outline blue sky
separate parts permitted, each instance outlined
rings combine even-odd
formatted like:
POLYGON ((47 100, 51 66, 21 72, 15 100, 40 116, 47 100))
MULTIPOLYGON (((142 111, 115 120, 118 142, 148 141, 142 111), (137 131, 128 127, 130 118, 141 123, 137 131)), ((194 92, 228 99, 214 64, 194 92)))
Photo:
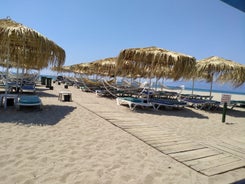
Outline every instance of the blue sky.
POLYGON ((0 10, 0 17, 5 19, 8 15, 14 20, 36 30, 61 46, 66 52, 66 65, 88 62, 109 57, 117 56, 122 49, 136 47, 143 47, 154 46, 194 56, 197 60, 212 56, 220 56, 240 63, 245 64, 245 13, 242 12, 226 4, 219 0, 127 0, 73 0, 66 1, 54 0, 18 0, 4 1, 2 0, 0 10))

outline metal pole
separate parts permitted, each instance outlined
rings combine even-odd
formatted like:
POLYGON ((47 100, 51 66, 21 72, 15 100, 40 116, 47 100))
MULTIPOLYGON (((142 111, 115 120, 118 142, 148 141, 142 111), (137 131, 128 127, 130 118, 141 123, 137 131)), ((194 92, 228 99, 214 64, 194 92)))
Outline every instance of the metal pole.
POLYGON ((192 96, 194 93, 194 76, 192 79, 192 96))
POLYGON ((226 118, 227 104, 227 102, 224 103, 224 104, 222 116, 222 123, 224 123, 226 118))
POLYGON ((8 51, 7 62, 6 77, 5 92, 4 108, 6 111, 7 105, 7 97, 8 93, 7 95, 9 89, 7 88, 9 88, 8 81, 9 69, 10 55, 10 45, 9 40, 7 46, 8 44, 8 51))

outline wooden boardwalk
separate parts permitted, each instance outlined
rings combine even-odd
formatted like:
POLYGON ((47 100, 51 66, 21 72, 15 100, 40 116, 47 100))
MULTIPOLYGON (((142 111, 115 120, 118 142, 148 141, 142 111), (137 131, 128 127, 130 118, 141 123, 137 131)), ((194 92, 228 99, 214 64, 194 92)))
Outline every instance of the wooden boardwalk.
POLYGON ((212 176, 224 173, 230 171, 238 170, 245 167, 245 150, 242 149, 233 145, 218 141, 212 141, 212 144, 204 142, 198 142, 189 138, 177 135, 173 129, 163 128, 147 122, 140 122, 135 114, 137 112, 130 112, 124 109, 122 111, 118 111, 118 109, 112 109, 103 104, 92 102, 85 102, 80 105, 116 126, 134 136, 155 149, 169 156, 177 161, 202 174, 208 176, 212 176), (97 107, 101 105, 101 109, 97 107))

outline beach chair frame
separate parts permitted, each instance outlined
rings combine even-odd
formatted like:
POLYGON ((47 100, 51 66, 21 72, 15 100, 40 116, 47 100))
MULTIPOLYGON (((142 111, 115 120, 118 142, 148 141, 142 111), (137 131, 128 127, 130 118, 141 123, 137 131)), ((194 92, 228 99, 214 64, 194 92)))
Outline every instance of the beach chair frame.
POLYGON ((136 107, 146 108, 147 107, 153 107, 153 104, 148 102, 144 102, 144 99, 137 98, 127 97, 118 97, 117 99, 116 97, 117 105, 120 105, 125 104, 129 106, 130 110, 135 110, 136 107))

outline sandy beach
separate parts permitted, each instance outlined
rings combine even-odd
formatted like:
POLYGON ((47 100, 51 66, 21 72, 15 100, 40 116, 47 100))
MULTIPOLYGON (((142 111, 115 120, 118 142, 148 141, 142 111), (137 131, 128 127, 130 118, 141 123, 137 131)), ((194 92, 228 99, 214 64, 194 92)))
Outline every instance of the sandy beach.
MULTIPOLYGON (((175 184, 223 184, 236 182, 245 179, 245 109, 236 107, 232 110, 228 109, 225 123, 221 123, 222 111, 205 111, 189 107, 179 110, 163 110, 155 111, 151 109, 138 109, 132 112, 128 107, 117 105, 115 100, 97 96, 93 93, 87 93, 71 86, 67 89, 55 82, 53 91, 39 85, 37 92, 43 103, 42 111, 30 108, 17 111, 14 107, 0 108, 0 184, 58 184, 62 183, 73 184, 175 184), (64 90, 69 90, 72 94, 72 102, 63 102, 58 100, 58 93, 64 90), (184 147, 168 144, 174 141, 178 144, 197 148, 192 151, 186 152, 182 151, 184 147), (200 154, 205 154, 198 160, 200 154)), ((245 95, 232 95, 233 100, 245 100, 245 95)), ((213 93, 215 99, 220 101, 222 95, 213 93)))

